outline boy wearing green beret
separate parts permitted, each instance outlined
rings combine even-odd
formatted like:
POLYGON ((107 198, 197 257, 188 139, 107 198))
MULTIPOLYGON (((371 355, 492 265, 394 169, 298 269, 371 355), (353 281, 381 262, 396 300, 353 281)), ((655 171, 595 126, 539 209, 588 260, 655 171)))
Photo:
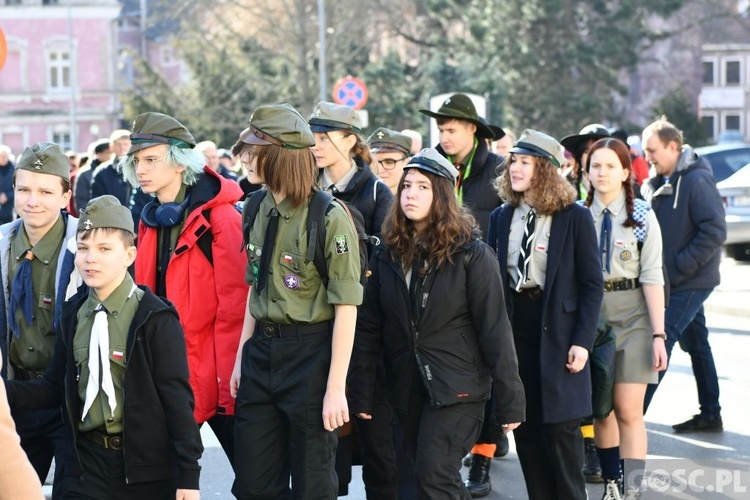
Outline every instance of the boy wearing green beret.
MULTIPOLYGON (((0 347, 9 365, 3 368, 3 376, 9 379, 30 380, 41 376, 52 356, 62 303, 75 292, 81 281, 74 268, 74 252, 67 248, 66 242, 74 241, 77 221, 64 211, 70 198, 69 165, 67 156, 56 143, 36 143, 23 151, 13 176, 14 207, 20 218, 0 226, 0 264, 2 268, 3 306, 0 310, 0 347)), ((22 445, 41 481, 46 479, 54 455, 56 461, 53 498, 63 498, 62 482, 66 467, 72 458, 72 445, 66 437, 59 408, 36 411, 14 411, 13 416, 16 422, 22 445)))
POLYGON ((133 221, 128 210, 114 196, 106 195, 92 200, 81 214, 77 230, 76 266, 88 288, 83 288, 62 307, 61 332, 57 337, 53 359, 42 377, 27 383, 9 383, 8 392, 11 405, 20 408, 42 408, 64 403, 63 417, 67 428, 72 434, 77 454, 77 479, 70 478, 65 498, 168 499, 198 499, 199 461, 203 449, 198 428, 193 419, 194 398, 190 386, 184 337, 175 308, 154 295, 147 287, 135 285, 127 270, 136 258, 133 221))

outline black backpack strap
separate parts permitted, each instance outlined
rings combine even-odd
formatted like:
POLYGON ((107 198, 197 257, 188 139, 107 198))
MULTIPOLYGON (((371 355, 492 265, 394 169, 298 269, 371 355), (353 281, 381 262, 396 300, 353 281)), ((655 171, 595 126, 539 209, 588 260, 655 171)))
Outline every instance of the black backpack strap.
MULTIPOLYGON (((212 244, 214 240, 212 230, 208 227, 201 227, 198 231, 202 230, 197 239, 196 244, 204 255, 212 267, 213 265, 212 244)), ((210 227, 210 220, 211 208, 202 211, 202 214, 208 222, 210 227)))
POLYGON ((327 263, 325 259, 325 242, 326 238, 325 227, 325 218, 332 205, 333 197, 330 193, 321 190, 316 192, 312 197, 308 211, 307 227, 308 239, 308 249, 306 259, 307 262, 313 261, 324 286, 328 285, 328 278, 327 263))
POLYGON ((244 251, 247 247, 249 235, 259 211, 260 206, 266 196, 267 190, 265 189, 261 189, 254 192, 245 200, 243 207, 242 217, 243 244, 240 250, 244 251))

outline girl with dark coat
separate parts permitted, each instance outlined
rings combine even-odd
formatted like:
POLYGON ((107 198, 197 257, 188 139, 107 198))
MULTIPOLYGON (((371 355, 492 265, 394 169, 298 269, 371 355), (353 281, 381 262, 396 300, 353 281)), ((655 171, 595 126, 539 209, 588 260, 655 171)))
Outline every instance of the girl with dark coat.
POLYGON ((505 432, 517 427, 524 418, 524 398, 518 373, 507 313, 503 307, 487 307, 488 303, 502 304, 505 300, 498 265, 491 249, 477 237, 473 218, 457 204, 453 191, 457 170, 434 149, 426 149, 414 157, 407 166, 398 190, 398 198, 384 224, 384 247, 377 249, 371 261, 372 274, 366 285, 364 303, 360 308, 350 380, 349 400, 352 412, 362 419, 371 419, 376 369, 379 359, 384 361, 387 393, 396 411, 405 459, 413 464, 418 498, 471 498, 460 477, 461 460, 478 438, 484 417, 485 402, 494 391, 496 410, 492 417, 505 432))
POLYGON ((491 214, 487 243, 495 247, 506 292, 506 305, 511 321, 518 358, 519 370, 526 394, 526 421, 514 433, 518 454, 530 499, 562 499, 581 500, 587 497, 582 469, 583 461, 583 444, 579 426, 581 419, 591 414, 591 381, 588 360, 594 341, 603 290, 602 272, 597 264, 598 246, 590 212, 575 203, 575 189, 557 172, 565 161, 563 148, 554 138, 533 130, 526 130, 510 152, 504 173, 497 181, 500 195, 507 202, 491 214))

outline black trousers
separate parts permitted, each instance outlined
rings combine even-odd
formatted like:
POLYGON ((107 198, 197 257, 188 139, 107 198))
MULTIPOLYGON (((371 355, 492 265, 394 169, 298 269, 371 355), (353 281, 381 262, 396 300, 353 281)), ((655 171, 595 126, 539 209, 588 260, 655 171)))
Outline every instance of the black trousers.
POLYGON ((171 500, 175 499, 177 470, 175 466, 175 477, 169 480, 140 483, 127 483, 126 480, 123 450, 106 449, 97 444, 85 439, 78 439, 78 451, 83 471, 82 477, 78 478, 71 477, 69 481, 68 492, 64 498, 72 500, 100 500, 104 499, 113 500, 171 500))
POLYGON ((469 452, 479 436, 482 426, 485 402, 459 404, 438 408, 431 407, 421 380, 414 379, 412 386, 412 395, 407 412, 399 415, 399 429, 402 439, 404 459, 412 463, 418 499, 456 498, 465 499, 471 498, 463 483, 460 472, 462 458, 469 452))
POLYGON ((383 374, 379 373, 378 379, 375 385, 375 389, 371 420, 365 420, 355 419, 355 430, 357 435, 362 461, 362 474, 368 500, 392 500, 398 497, 398 471, 396 465, 396 455, 394 441, 394 419, 392 407, 387 399, 383 382, 383 374))
POLYGON ((541 331, 541 301, 510 292, 512 304, 511 319, 519 365, 519 372, 526 395, 526 420, 514 432, 517 451, 524 476, 529 500, 582 500, 587 498, 582 468, 584 461, 583 439, 580 430, 580 419, 550 424, 543 422, 540 355, 541 331))
POLYGON ((254 334, 243 346, 240 385, 236 401, 234 434, 235 442, 235 480, 231 492, 240 500, 251 499, 333 499, 337 497, 338 487, 334 464, 338 433, 324 430, 322 418, 322 409, 331 359, 331 330, 286 338, 267 337, 257 328, 254 334))
POLYGON ((74 460, 73 442, 63 423, 61 408, 53 409, 22 411, 11 411, 15 423, 17 432, 21 439, 21 445, 43 484, 49 471, 53 457, 55 458, 55 469, 52 499, 57 500, 65 498, 64 491, 64 482, 70 473, 66 469, 67 464, 74 460))
POLYGON ((226 415, 218 414, 206 421, 206 423, 210 426, 226 455, 233 468, 234 468, 234 415, 226 415))

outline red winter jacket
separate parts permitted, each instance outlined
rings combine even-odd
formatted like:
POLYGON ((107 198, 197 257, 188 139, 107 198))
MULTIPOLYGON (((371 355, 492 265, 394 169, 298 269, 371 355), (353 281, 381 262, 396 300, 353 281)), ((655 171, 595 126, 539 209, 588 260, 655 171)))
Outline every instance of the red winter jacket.
MULTIPOLYGON (((200 424, 217 414, 234 415, 234 399, 230 396, 229 384, 236 356, 243 323, 249 285, 244 282, 244 272, 247 262, 245 254, 241 251, 242 241, 241 216, 233 205, 243 194, 237 183, 223 178, 206 166, 197 184, 190 187, 191 207, 168 265, 165 280, 168 300, 176 307, 184 330, 190 374, 190 383, 195 396, 194 420, 200 424), (201 248, 195 243, 206 228, 212 232, 212 265, 201 248), (203 214, 210 209, 208 221, 203 214)), ((135 266, 136 282, 156 290, 158 229, 147 227, 141 220, 138 236, 138 250, 135 266)))

